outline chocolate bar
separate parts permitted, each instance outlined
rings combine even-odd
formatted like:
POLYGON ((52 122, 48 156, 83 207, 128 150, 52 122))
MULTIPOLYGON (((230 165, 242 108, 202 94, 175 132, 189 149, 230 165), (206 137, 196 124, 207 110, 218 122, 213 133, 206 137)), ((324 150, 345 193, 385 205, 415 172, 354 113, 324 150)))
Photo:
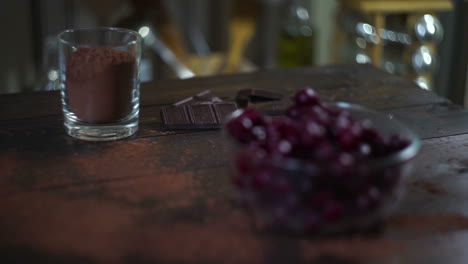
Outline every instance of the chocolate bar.
POLYGON ((244 89, 237 92, 236 101, 240 106, 244 107, 248 106, 249 103, 256 103, 263 102, 280 100, 283 98, 283 94, 274 91, 263 89, 244 89))
POLYGON ((161 110, 161 114, 164 125, 164 129, 171 130, 189 130, 212 129, 217 129, 221 128, 225 118, 228 114, 238 109, 236 103, 213 103, 211 104, 191 104, 180 106, 165 107, 161 110))
POLYGON ((189 105, 202 104, 219 103, 223 100, 213 94, 210 90, 206 90, 204 91, 199 93, 194 96, 184 99, 173 104, 173 106, 182 106, 189 105))

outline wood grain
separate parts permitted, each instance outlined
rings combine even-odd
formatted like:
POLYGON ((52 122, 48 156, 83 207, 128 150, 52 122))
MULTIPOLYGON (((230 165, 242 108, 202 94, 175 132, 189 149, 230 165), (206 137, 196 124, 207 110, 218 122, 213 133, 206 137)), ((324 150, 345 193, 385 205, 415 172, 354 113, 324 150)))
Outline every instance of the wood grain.
POLYGON ((464 251, 468 243, 468 224, 466 198, 468 163, 467 111, 431 93, 417 88, 412 82, 392 76, 368 66, 332 66, 206 78, 197 78, 185 81, 164 81, 143 86, 140 130, 136 136, 115 142, 91 143, 76 140, 64 134, 57 92, 0 96, 0 263, 255 263, 466 263, 468 259, 464 251), (425 139, 420 155, 416 158, 414 175, 409 179, 407 196, 395 214, 370 232, 336 237, 306 237, 264 232, 253 225, 251 220, 235 201, 229 177, 230 152, 226 140, 220 131, 167 132, 162 130, 159 112, 161 107, 208 89, 227 100, 232 99, 239 88, 268 88, 285 93, 286 99, 277 105, 284 108, 293 92, 306 85, 314 86, 326 99, 358 103, 393 115, 414 128, 425 139))
MULTIPOLYGON (((415 173, 410 182, 418 180, 433 182, 448 190, 446 195, 436 195, 418 186, 411 185, 399 211, 386 224, 386 228, 370 236, 364 235, 349 237, 326 238, 318 241, 267 234, 257 235, 248 218, 234 203, 226 171, 223 166, 204 166, 196 147, 183 158, 190 165, 178 166, 192 170, 177 170, 172 164, 162 165, 153 159, 159 155, 156 146, 141 148, 156 152, 141 163, 152 162, 134 175, 130 175, 121 167, 114 169, 128 176, 108 182, 99 180, 99 174, 112 172, 110 157, 119 147, 95 154, 106 157, 97 170, 84 169, 82 175, 94 176, 95 180, 87 183, 38 189, 34 191, 2 197, 0 204, 0 245, 14 250, 9 252, 13 259, 41 256, 56 263, 65 263, 70 260, 85 260, 91 263, 129 263, 129 258, 139 264, 139 257, 147 263, 198 263, 203 262, 228 263, 281 263, 293 259, 298 263, 309 263, 320 258, 322 253, 333 254, 331 258, 344 259, 366 263, 379 258, 383 264, 397 257, 403 264, 430 259, 435 263, 444 263, 447 253, 460 253, 461 246, 467 244, 468 218, 463 216, 467 209, 466 204, 456 202, 466 199, 465 184, 466 173, 459 174, 459 169, 466 169, 466 162, 457 158, 457 162, 452 161, 453 157, 465 157, 467 135, 425 141, 422 153, 417 159, 415 173), (427 248, 436 249, 455 238, 453 232, 456 232, 457 246, 443 247, 443 251, 426 252, 427 248), (441 170, 429 169, 437 163, 441 170), (232 249, 238 249, 240 253, 232 254, 232 249), (44 252, 55 252, 48 255, 44 252), (33 252, 27 250, 34 247, 33 252)), ((138 139, 140 145, 148 145, 148 139, 138 139)), ((129 158, 129 163, 138 162, 129 158)), ((176 149, 174 155, 180 154, 176 149)))

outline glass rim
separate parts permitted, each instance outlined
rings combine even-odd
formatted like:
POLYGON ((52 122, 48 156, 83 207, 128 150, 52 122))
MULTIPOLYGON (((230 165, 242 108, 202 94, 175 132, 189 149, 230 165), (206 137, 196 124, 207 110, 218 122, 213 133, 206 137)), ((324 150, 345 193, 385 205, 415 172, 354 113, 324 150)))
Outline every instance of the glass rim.
POLYGON ((131 35, 135 37, 135 40, 129 41, 122 44, 126 46, 140 43, 142 38, 140 34, 137 32, 133 30, 124 28, 112 27, 89 27, 89 28, 67 29, 60 32, 57 36, 58 41, 64 44, 71 45, 75 44, 76 46, 76 43, 72 43, 71 41, 63 39, 64 35, 74 33, 89 32, 108 31, 122 33, 126 33, 131 35))

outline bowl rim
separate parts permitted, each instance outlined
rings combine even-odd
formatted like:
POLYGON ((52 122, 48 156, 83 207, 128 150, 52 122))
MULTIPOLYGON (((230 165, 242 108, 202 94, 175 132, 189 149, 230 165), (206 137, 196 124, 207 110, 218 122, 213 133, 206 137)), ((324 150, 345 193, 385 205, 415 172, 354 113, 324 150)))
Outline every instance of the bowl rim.
MULTIPOLYGON (((418 154, 421 147, 421 139, 413 130, 392 116, 366 107, 358 104, 338 101, 339 102, 326 102, 325 105, 351 111, 357 111, 370 113, 370 114, 384 118, 395 125, 404 130, 404 134, 409 137, 410 144, 401 150, 384 157, 369 160, 372 164, 366 164, 371 170, 375 170, 401 164, 412 159, 418 154)), ((290 170, 301 170, 303 166, 308 163, 307 161, 294 158, 290 158, 278 156, 272 156, 271 162, 274 166, 290 170)), ((248 108, 238 109, 227 116, 225 124, 230 120, 235 118, 248 108)), ((243 148, 247 146, 236 142, 229 134, 223 126, 223 134, 237 147, 243 148)), ((378 127, 374 128, 379 131, 378 127)), ((266 117, 271 118, 271 115, 266 117)))

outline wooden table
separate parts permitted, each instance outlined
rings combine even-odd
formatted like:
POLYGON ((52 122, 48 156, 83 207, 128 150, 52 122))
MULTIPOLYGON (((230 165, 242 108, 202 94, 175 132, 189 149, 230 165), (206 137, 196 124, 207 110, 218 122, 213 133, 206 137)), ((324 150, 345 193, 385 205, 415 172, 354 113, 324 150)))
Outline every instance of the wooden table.
POLYGON ((334 66, 328 67, 273 71, 186 80, 163 81, 142 85, 141 127, 138 134, 130 139, 107 143, 88 143, 73 139, 64 133, 58 92, 5 95, 0 96, 0 263, 291 263, 468 263, 468 130, 468 112, 429 92, 420 89, 410 82, 387 74, 369 66, 334 66), (309 84, 329 98, 357 103, 392 114, 414 128, 424 140, 407 196, 398 211, 375 233, 321 239, 257 233, 253 230, 246 215, 232 203, 231 188, 226 169, 228 162, 220 131, 162 132, 159 110, 163 106, 208 89, 225 99, 232 98, 240 88, 268 88, 289 94, 309 84))

